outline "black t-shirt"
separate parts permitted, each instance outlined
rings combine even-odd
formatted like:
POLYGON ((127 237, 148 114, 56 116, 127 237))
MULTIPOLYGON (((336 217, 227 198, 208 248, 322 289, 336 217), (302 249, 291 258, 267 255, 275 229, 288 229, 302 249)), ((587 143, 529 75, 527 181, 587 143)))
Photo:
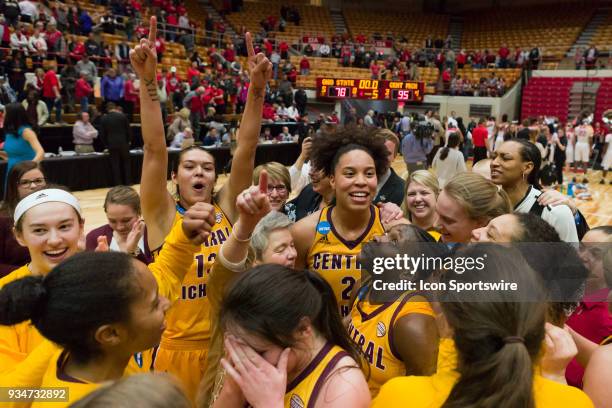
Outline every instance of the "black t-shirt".
POLYGON ((517 132, 517 136, 515 136, 519 139, 530 140, 529 133, 530 135, 530 132, 528 128, 523 128, 517 132))

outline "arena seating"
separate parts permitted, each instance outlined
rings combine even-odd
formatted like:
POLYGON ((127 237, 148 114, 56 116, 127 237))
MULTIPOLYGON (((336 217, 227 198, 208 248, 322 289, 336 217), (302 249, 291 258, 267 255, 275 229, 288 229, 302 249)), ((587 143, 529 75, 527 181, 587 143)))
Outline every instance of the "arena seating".
POLYGON ((464 14, 464 21, 461 47, 469 50, 480 49, 488 49, 496 53, 500 46, 505 43, 512 51, 517 47, 524 49, 529 49, 537 45, 542 50, 543 59, 547 59, 559 61, 575 41, 591 17, 594 11, 594 7, 582 4, 556 4, 542 6, 507 8, 498 8, 488 11, 471 12, 464 14))
MULTIPOLYGON (((334 29, 328 8, 308 5, 292 2, 291 6, 295 7, 299 12, 301 18, 299 27, 291 22, 287 22, 284 32, 273 31, 273 34, 277 41, 286 41, 290 44, 298 43, 303 36, 322 36, 328 40, 334 35, 334 29)), ((252 32, 260 32, 262 28, 260 22, 272 15, 280 19, 280 7, 288 2, 280 0, 272 0, 264 2, 245 2, 242 11, 228 14, 225 18, 232 26, 236 32, 240 32, 240 28, 244 26, 248 30, 252 32)), ((211 2, 219 11, 222 7, 221 0, 211 2)))
POLYGON ((612 46, 612 12, 608 12, 608 16, 604 22, 600 26, 595 34, 591 40, 591 43, 597 47, 601 51, 612 52, 611 48, 612 46))
MULTIPOLYGON (((523 89, 521 118, 524 118, 545 115, 556 116, 562 121, 568 120, 568 110, 570 91, 575 81, 585 81, 585 78, 540 77, 530 79, 528 84, 523 89)), ((594 116, 596 121, 600 121, 603 112, 612 105, 612 78, 590 78, 589 81, 598 81, 601 83, 596 97, 596 102, 594 116)))
POLYGON ((426 39, 429 35, 433 39, 445 39, 448 33, 449 17, 446 15, 440 15, 417 13, 377 12, 354 9, 344 9, 343 14, 350 33, 354 38, 357 34, 362 34, 368 37, 375 33, 385 36, 390 33, 397 37, 402 36, 406 37, 409 47, 423 47, 426 39))

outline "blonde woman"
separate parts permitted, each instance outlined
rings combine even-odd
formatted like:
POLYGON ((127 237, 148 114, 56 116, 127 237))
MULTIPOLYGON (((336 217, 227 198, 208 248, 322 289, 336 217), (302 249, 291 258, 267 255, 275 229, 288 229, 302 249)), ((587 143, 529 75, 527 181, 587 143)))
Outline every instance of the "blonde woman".
POLYGON ((409 175, 406 181, 406 196, 403 204, 404 216, 408 219, 415 225, 426 231, 438 242, 440 235, 434 227, 437 217, 436 212, 436 204, 440 189, 438 179, 430 172, 426 170, 417 170, 409 175))

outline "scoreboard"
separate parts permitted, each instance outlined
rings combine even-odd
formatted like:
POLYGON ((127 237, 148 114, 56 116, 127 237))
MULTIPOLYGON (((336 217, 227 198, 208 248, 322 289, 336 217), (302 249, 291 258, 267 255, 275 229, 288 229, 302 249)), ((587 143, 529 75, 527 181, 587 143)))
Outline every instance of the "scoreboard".
POLYGON ((406 102, 422 102, 424 95, 424 82, 412 81, 398 81, 367 79, 316 78, 317 98, 348 99, 390 100, 406 102))

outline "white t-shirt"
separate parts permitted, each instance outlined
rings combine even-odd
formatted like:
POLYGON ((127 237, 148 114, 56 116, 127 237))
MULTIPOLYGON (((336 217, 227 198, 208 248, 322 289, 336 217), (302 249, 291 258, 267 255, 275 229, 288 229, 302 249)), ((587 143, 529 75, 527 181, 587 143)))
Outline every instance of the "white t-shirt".
POLYGON ((452 177, 459 173, 467 171, 463 155, 458 149, 450 148, 447 157, 443 160, 440 159, 441 153, 444 149, 439 149, 436 154, 432 163, 432 167, 436 173, 439 183, 442 189, 452 177))
MULTIPOLYGON (((544 207, 541 218, 555 228, 561 239, 566 242, 579 242, 573 213, 569 207, 565 205, 559 205, 554 207, 548 206, 544 207)), ((521 213, 529 213, 533 205, 541 193, 542 192, 531 185, 525 196, 514 208, 514 212, 521 213)))

